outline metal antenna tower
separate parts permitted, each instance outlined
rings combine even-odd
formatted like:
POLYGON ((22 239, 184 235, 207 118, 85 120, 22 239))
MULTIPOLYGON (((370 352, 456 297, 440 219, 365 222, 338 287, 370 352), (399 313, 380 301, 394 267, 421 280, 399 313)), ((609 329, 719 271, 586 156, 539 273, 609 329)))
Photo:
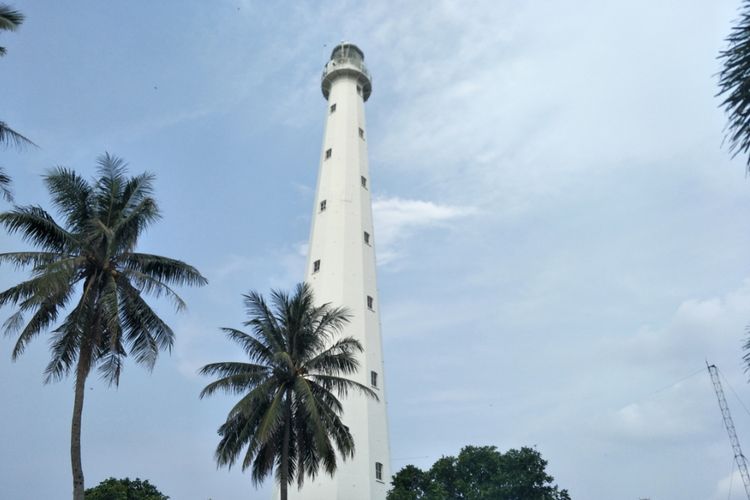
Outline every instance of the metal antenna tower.
POLYGON ((750 500, 750 476, 748 473, 747 460, 742 452, 735 428, 720 380, 716 365, 710 365, 706 362, 707 366, 714 388, 722 415, 725 427, 729 436, 732 448, 734 453, 734 457, 741 475, 748 500, 750 500))

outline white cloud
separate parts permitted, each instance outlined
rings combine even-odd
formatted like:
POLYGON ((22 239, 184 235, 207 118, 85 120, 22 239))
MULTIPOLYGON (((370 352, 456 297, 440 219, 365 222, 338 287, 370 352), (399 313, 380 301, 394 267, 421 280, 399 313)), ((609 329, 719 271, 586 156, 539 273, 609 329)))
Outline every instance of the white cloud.
POLYGON ((666 326, 659 328, 644 326, 633 336, 613 343, 612 347, 620 359, 634 366, 656 362, 665 363, 683 363, 689 359, 698 362, 702 360, 724 359, 734 354, 738 365, 742 339, 746 326, 750 320, 750 280, 745 280, 739 288, 720 296, 701 299, 689 299, 682 302, 666 326))
POLYGON ((719 480, 716 486, 716 491, 710 500, 727 500, 742 499, 746 498, 745 496, 743 482, 740 472, 734 468, 732 473, 719 480))
POLYGON ((420 229, 441 225, 476 213, 476 209, 472 207, 466 207, 443 205, 428 201, 404 199, 396 197, 381 197, 373 200, 373 213, 377 235, 378 255, 378 260, 381 265, 392 261, 400 256, 404 250, 401 244, 414 232, 420 229))

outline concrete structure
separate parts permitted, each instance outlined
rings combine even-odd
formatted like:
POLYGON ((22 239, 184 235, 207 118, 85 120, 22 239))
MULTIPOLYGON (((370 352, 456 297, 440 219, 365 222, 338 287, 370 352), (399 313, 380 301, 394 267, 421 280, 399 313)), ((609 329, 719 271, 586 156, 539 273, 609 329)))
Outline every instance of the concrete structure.
POLYGON ((353 316, 344 334, 358 339, 366 350, 360 357, 360 369, 354 379, 373 388, 378 393, 379 401, 357 394, 351 394, 343 400, 344 411, 343 420, 353 434, 356 448, 355 457, 341 463, 333 479, 323 472, 314 481, 307 481, 300 492, 290 488, 290 499, 319 500, 385 500, 390 484, 390 464, 383 362, 376 276, 375 252, 364 106, 372 91, 371 78, 364 64, 364 53, 353 44, 343 43, 335 48, 323 72, 322 91, 327 100, 326 121, 312 221, 308 260, 305 280, 312 285, 317 302, 347 307, 353 316))

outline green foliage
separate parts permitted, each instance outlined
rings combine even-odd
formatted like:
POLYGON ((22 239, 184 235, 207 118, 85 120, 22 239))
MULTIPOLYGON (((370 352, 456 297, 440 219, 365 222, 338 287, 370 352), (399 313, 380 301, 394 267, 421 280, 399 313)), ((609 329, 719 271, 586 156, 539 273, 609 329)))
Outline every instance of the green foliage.
POLYGON ((519 450, 511 449, 503 455, 493 446, 478 447, 468 446, 463 448, 457 457, 443 457, 434 463, 429 471, 423 471, 412 465, 408 465, 392 477, 392 488, 387 497, 388 500, 571 500, 566 490, 560 490, 552 483, 554 479, 544 471, 547 463, 535 449, 524 447, 519 450))
MULTIPOLYGON (((15 31, 22 23, 25 15, 6 4, 0 4, 0 31, 15 31)), ((0 46, 0 56, 4 56, 6 53, 5 47, 0 46)))
MULTIPOLYGON (((24 17, 22 13, 5 4, 0 4, 0 31, 14 31, 22 24, 24 17)), ((11 128, 4 122, 0 120, 0 145, 15 145, 19 147, 25 145, 34 145, 32 141, 11 128)), ((10 189, 11 179, 6 173, 4 169, 0 166, 0 193, 6 201, 13 201, 12 191, 10 189)), ((5 55, 6 51, 5 47, 0 46, 0 57, 5 55)))
POLYGON ((243 470, 251 468, 253 482, 259 483, 275 469, 283 500, 288 486, 295 480, 301 487, 305 476, 314 477, 322 466, 324 471, 332 475, 337 467, 336 449, 344 458, 354 456, 355 444, 347 426, 341 420, 342 406, 338 398, 353 390, 377 399, 371 388, 341 376, 354 374, 359 366, 356 355, 364 350, 357 339, 339 336, 349 317, 345 309, 314 305, 313 293, 306 284, 299 284, 293 296, 274 290, 270 306, 261 295, 252 292, 244 296, 248 319, 244 324, 253 330, 249 334, 233 328, 223 328, 224 333, 242 348, 250 362, 225 362, 206 365, 199 372, 204 375, 220 377, 202 390, 201 398, 219 391, 240 395, 241 399, 230 411, 225 422, 218 431, 221 438, 215 454, 218 465, 230 467, 240 459, 243 470))
POLYGON ((154 485, 150 484, 148 480, 142 481, 140 479, 130 480, 129 478, 121 479, 110 478, 103 481, 97 486, 85 491, 85 500, 169 500, 169 497, 161 493, 154 485))
MULTIPOLYGON (((719 90, 718 95, 724 98, 721 104, 728 116, 725 140, 729 141, 729 147, 734 157, 739 153, 746 154, 750 148, 750 114, 748 110, 750 104, 750 0, 743 0, 739 18, 726 40, 728 48, 720 52, 719 58, 723 65, 719 75, 719 90)), ((747 159, 747 167, 750 171, 750 155, 747 159)))

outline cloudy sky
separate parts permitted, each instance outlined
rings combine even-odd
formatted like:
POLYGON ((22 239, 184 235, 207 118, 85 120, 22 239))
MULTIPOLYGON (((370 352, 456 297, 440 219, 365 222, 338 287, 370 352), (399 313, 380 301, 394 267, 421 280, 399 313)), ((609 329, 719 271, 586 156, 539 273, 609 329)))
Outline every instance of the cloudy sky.
MULTIPOLYGON (((216 470, 212 455, 231 397, 197 400, 205 381, 195 371, 206 362, 242 358, 216 328, 241 325, 241 293, 291 287, 302 278, 325 109, 318 78, 333 45, 343 39, 355 41, 365 52, 375 85, 367 107, 393 469, 412 463, 424 467, 466 445, 535 446, 549 462, 548 470, 575 500, 665 500, 742 498, 742 491, 704 361, 719 365, 742 444, 750 450, 750 391, 741 358, 750 312, 750 186, 742 159, 731 160, 721 144, 724 119, 715 96, 719 53, 740 0, 694 1, 651 0, 364 2, 90 2, 15 2, 28 18, 19 31, 0 35, 9 54, 0 61, 0 118, 35 141, 39 149, 0 151, 0 163, 12 174, 17 202, 49 205, 40 177, 50 166, 65 165, 93 177, 96 157, 106 151, 127 159, 133 172, 153 171, 163 219, 143 236, 141 249, 187 260, 209 277, 209 287, 181 290, 190 310, 177 316, 164 302, 158 306, 177 331, 177 345, 150 374, 130 364, 116 390, 91 377, 84 413, 83 458, 88 486, 110 476, 148 478, 175 500, 267 499, 270 485, 255 490, 241 470, 216 470)), ((0 498, 63 499, 71 489, 68 446, 73 381, 42 385, 48 344, 40 337, 17 363, 10 362, 11 339, 0 339, 0 498)), ((24 274, 3 267, 0 282, 3 289, 22 279, 24 274)), ((27 247, 16 238, 0 235, 3 252, 27 247)))

